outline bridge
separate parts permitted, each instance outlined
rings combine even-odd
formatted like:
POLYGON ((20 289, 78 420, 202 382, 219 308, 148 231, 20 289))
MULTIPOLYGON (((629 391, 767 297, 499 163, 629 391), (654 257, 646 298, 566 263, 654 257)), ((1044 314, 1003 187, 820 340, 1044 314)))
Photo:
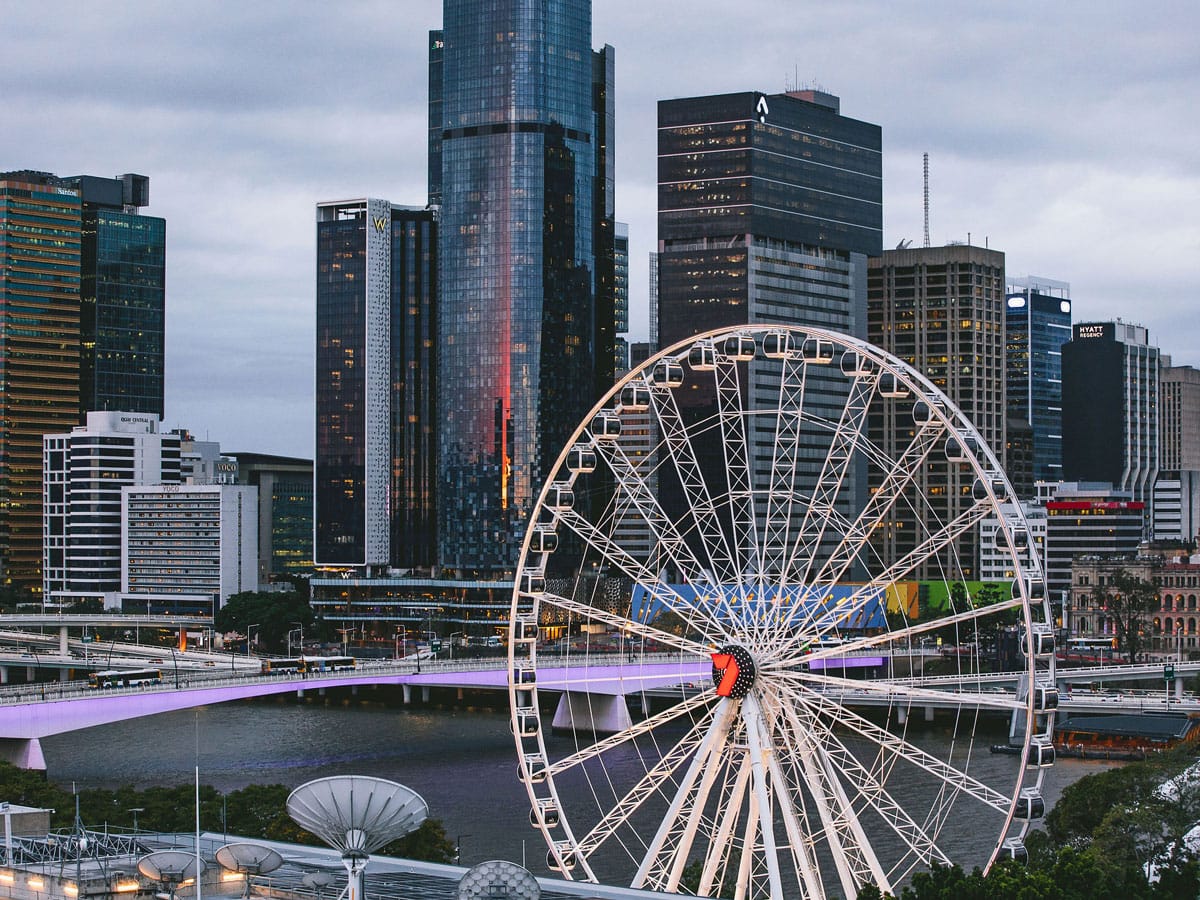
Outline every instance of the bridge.
MULTIPOLYGON (((39 739, 47 736, 170 711, 285 693, 324 692, 327 688, 386 684, 402 686, 405 703, 417 687, 426 701, 432 688, 508 690, 508 660, 454 661, 404 659, 400 661, 361 661, 357 668, 330 672, 268 674, 209 670, 163 671, 163 684, 101 690, 88 688, 84 682, 45 682, 0 688, 0 758, 24 768, 46 769, 39 739)), ((711 662, 684 662, 675 657, 648 660, 635 665, 622 665, 620 655, 614 653, 610 664, 596 658, 537 669, 538 688, 562 692, 555 726, 571 728, 584 711, 576 697, 591 695, 586 711, 597 729, 619 730, 630 723, 624 696, 687 683, 696 683, 711 674, 711 662)))

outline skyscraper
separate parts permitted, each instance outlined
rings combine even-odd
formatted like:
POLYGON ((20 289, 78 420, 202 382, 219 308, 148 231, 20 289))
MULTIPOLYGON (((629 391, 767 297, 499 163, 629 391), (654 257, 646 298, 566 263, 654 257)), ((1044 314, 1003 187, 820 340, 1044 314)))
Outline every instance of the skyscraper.
POLYGON ((610 211, 598 209, 599 197, 611 198, 611 188, 596 181, 611 176, 611 134, 603 104, 612 104, 611 81, 598 90, 596 72, 611 80, 611 47, 597 61, 590 47, 591 17, 589 0, 550 0, 532 8, 516 0, 445 0, 443 29, 431 35, 430 73, 431 165, 440 157, 440 172, 430 172, 430 197, 440 195, 442 207, 438 331, 439 458, 438 527, 440 566, 461 573, 506 571, 514 567, 523 531, 545 472, 591 404, 596 391, 597 341, 610 344, 603 364, 612 374, 611 324, 597 336, 597 225, 610 211), (440 136, 434 121, 440 108, 440 136))
MULTIPOLYGON (((999 461, 1003 461, 1006 444, 1005 387, 1005 258, 1002 252, 969 245, 887 250, 871 262, 868 339, 921 371, 968 417, 999 461)), ((875 539, 884 558, 894 559, 913 549, 914 542, 929 529, 912 527, 919 515, 927 526, 952 521, 972 503, 971 489, 975 476, 966 465, 951 462, 935 453, 918 475, 919 495, 928 499, 925 509, 896 508, 894 520, 876 532, 875 539)), ((870 422, 871 435, 886 456, 893 458, 912 440, 912 399, 885 407, 870 422)), ((956 564, 967 576, 979 573, 978 533, 970 530, 945 551, 958 558, 942 560, 950 572, 956 564)), ((931 559, 916 575, 921 578, 941 578, 940 561, 931 559)))
POLYGON ((317 211, 317 290, 315 518, 314 554, 317 565, 381 567, 432 566, 435 453, 434 399, 437 220, 433 210, 400 207, 376 198, 318 204, 317 211))
POLYGON ((1190 366, 1173 366, 1168 355, 1161 357, 1160 390, 1160 468, 1154 488, 1153 509, 1154 520, 1153 535, 1155 540, 1190 542, 1200 536, 1200 371, 1190 366))
POLYGON ((1062 481, 1062 365, 1061 346, 1071 338, 1071 303, 1069 283, 1038 277, 1008 280, 1005 314, 1006 389, 1009 416, 1029 424, 1032 479, 1027 485, 1010 470, 1009 475, 1020 498, 1027 499, 1033 496, 1032 481, 1062 481))
POLYGON ((658 271, 658 343, 664 348, 705 330, 744 323, 811 324, 865 337, 867 259, 881 251, 882 227, 881 131, 878 126, 841 116, 839 98, 819 91, 797 91, 776 95, 748 92, 659 102, 658 271))
POLYGON ((77 191, 63 187, 47 173, 17 172, 0 175, 0 485, 0 564, 4 583, 29 591, 41 588, 42 534, 42 440, 44 434, 66 432, 79 422, 80 284, 81 205, 77 191))
POLYGON ((1119 491, 1129 491, 1134 501, 1149 503, 1159 467, 1159 348, 1150 343, 1147 328, 1119 321, 1079 323, 1074 326, 1072 340, 1062 347, 1063 381, 1063 478, 1074 481, 1109 482, 1119 491))

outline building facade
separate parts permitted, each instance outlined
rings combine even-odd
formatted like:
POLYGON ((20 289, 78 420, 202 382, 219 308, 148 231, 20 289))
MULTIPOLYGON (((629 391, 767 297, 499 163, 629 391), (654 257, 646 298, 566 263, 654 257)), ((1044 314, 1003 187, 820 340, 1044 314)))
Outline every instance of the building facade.
POLYGON ((318 566, 404 567, 433 565, 436 445, 435 390, 436 376, 437 216, 434 210, 408 208, 371 198, 319 204, 317 210, 316 457, 314 471, 314 555, 318 566))
POLYGON ((213 613, 234 593, 258 590, 258 501, 256 488, 240 484, 128 486, 122 488, 122 604, 135 610, 147 603, 165 611, 213 613))
POLYGON ((238 462, 239 483, 258 488, 258 578, 260 585, 297 579, 310 575, 313 569, 313 460, 256 453, 240 452, 231 454, 238 462))
MULTIPOLYGON (((871 260, 867 339, 918 369, 966 415, 1002 464, 1007 442, 1005 388, 1005 260, 1003 252, 957 243, 945 247, 892 249, 871 260)), ((925 509, 896 509, 894 519, 876 531, 875 542, 885 559, 896 558, 912 550, 920 535, 958 517, 972 502, 970 490, 975 477, 969 465, 949 462, 942 454, 932 454, 918 476, 919 495, 927 499, 925 509)), ((911 439, 913 429, 912 400, 889 404, 870 416, 869 431, 886 456, 894 460, 911 439)), ((943 557, 931 559, 918 570, 916 577, 929 580, 960 565, 967 577, 977 577, 979 563, 978 531, 971 530, 945 549, 943 557)))
POLYGON ((1149 508, 1159 467, 1159 391, 1160 361, 1158 348, 1150 343, 1147 328, 1118 321, 1074 324, 1072 340, 1063 346, 1063 477, 1069 480, 1109 482, 1149 508))
POLYGON ((1006 390, 1008 415, 1029 425, 1029 477, 1016 477, 1026 471, 1025 467, 1016 465, 1017 459, 1005 459, 1008 473, 1019 498, 1031 499, 1033 481, 1062 481, 1062 345, 1071 339, 1072 308, 1069 283, 1031 276, 1023 279, 1008 278, 1005 313, 1006 390))
POLYGON ((121 584, 121 491, 124 486, 178 484, 181 479, 179 436, 160 433, 157 414, 91 411, 87 415, 87 425, 75 427, 70 433, 44 436, 43 518, 44 524, 43 605, 62 609, 84 599, 99 599, 107 607, 118 607, 121 584))
POLYGON ((597 316, 611 300, 597 299, 597 255, 614 231, 596 233, 609 210, 598 210, 598 197, 608 197, 612 146, 603 104, 612 103, 611 83, 599 88, 595 73, 610 77, 611 61, 596 61, 591 48, 591 6, 587 0, 552 0, 530 10, 514 0, 445 0, 443 28, 430 36, 430 166, 440 159, 440 171, 430 173, 430 195, 440 197, 442 216, 439 270, 438 445, 438 563, 458 575, 508 571, 514 568, 523 532, 545 474, 597 396, 598 344, 608 342, 602 363, 611 384, 612 325, 597 336, 597 316))
POLYGON ((1061 483, 1055 489, 1054 498, 1045 504, 1047 518, 1045 572, 1047 587, 1051 601, 1058 606, 1071 585, 1071 566, 1074 559, 1081 556, 1125 556, 1136 553, 1144 535, 1145 503, 1131 499, 1130 493, 1117 491, 1109 483, 1061 483))
POLYGON ((1164 355, 1161 359, 1160 386, 1160 469, 1154 486, 1153 521, 1153 536, 1156 541, 1174 541, 1193 545, 1200 533, 1200 371, 1190 366, 1173 366, 1169 357, 1164 355))

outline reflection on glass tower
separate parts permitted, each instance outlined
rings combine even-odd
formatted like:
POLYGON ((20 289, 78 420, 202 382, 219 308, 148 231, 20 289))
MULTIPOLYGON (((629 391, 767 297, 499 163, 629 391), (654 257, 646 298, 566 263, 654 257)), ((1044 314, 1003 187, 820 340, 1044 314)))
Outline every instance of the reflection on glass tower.
POLYGON ((440 109, 441 130, 431 127, 431 160, 441 159, 441 172, 431 172, 431 195, 442 202, 438 382, 441 430, 439 437, 439 559, 443 568, 465 573, 508 570, 514 566, 526 520, 545 472, 588 409, 595 391, 597 161, 589 1, 557 0, 533 7, 517 0, 445 0, 443 30, 430 34, 430 124, 440 109))

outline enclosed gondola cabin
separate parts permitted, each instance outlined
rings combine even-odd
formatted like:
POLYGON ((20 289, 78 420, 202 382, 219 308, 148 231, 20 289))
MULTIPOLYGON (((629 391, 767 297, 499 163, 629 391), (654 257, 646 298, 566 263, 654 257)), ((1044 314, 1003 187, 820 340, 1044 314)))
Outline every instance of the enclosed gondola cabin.
POLYGON ((769 332, 763 336, 762 343, 764 355, 771 359, 784 359, 793 356, 796 350, 796 340, 792 333, 784 331, 778 332, 769 332))
POLYGON ((723 347, 724 355, 732 361, 739 362, 746 362, 754 358, 756 351, 756 344, 754 338, 748 335, 741 335, 735 334, 726 338, 723 347))
POLYGON ((683 384, 684 376, 683 366, 673 360, 661 360, 653 366, 652 379, 655 384, 670 388, 677 388, 683 384))
POLYGON ((712 343, 707 341, 699 341, 690 348, 688 356, 689 367, 694 371, 713 371, 716 367, 716 350, 712 343))

